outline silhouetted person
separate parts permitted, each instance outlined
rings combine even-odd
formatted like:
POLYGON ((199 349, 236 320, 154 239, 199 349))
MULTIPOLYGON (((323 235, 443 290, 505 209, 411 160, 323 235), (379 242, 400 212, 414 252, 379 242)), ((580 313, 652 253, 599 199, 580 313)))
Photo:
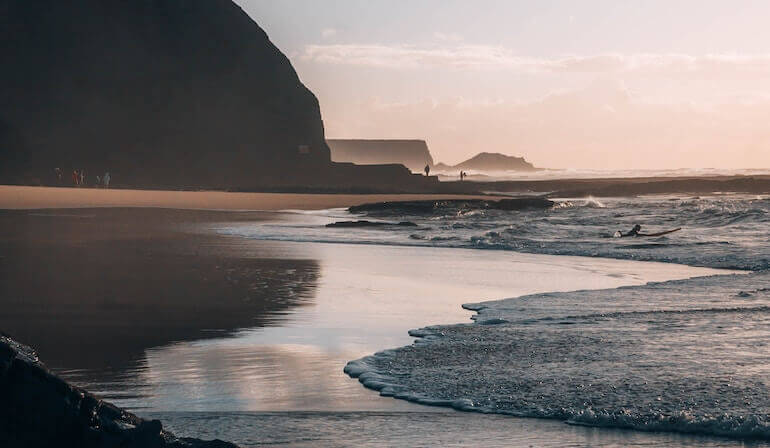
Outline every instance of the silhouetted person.
POLYGON ((63 180, 62 177, 62 172, 60 168, 56 167, 54 170, 58 183, 61 184, 63 180))
POLYGON ((111 177, 109 172, 106 172, 103 178, 104 189, 105 188, 109 188, 111 177))
POLYGON ((425 175, 428 176, 429 176, 430 170, 430 166, 428 165, 426 165, 424 169, 425 175))
POLYGON ((638 224, 636 224, 629 232, 625 233, 626 234, 621 233, 621 237, 637 236, 642 227, 638 224))
POLYGON ((96 186, 97 188, 100 187, 101 183, 101 177, 102 176, 98 175, 96 177, 96 186))

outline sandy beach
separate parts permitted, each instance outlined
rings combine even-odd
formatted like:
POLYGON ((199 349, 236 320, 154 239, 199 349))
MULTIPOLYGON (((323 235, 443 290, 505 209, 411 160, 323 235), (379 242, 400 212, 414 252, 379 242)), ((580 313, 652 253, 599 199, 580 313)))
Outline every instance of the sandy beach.
POLYGON ((457 199, 486 198, 490 196, 440 194, 316 194, 294 193, 243 193, 216 191, 170 191, 114 189, 33 187, 0 185, 0 209, 80 208, 105 207, 148 207, 186 209, 232 210, 313 210, 344 207, 374 202, 393 201, 405 201, 429 199, 457 199))

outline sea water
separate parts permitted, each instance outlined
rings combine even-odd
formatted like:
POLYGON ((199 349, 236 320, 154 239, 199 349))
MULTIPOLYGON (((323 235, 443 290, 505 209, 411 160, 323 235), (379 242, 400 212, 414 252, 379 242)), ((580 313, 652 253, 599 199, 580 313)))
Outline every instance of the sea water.
POLYGON ((320 260, 318 292, 308 304, 273 317, 266 328, 244 329, 231 337, 179 343, 150 349, 135 370, 102 380, 98 372, 70 371, 65 376, 147 417, 157 417, 178 434, 232 440, 246 446, 273 444, 288 446, 546 446, 712 446, 763 445, 767 436, 766 329, 766 290, 768 198, 752 196, 714 195, 705 197, 563 198, 546 210, 498 211, 438 203, 430 212, 414 216, 390 208, 368 214, 352 214, 345 210, 282 213, 254 222, 221 222, 190 230, 218 233, 240 247, 266 240, 289 241, 281 258, 320 260), (350 229, 326 228, 330 222, 361 219, 386 222, 412 221, 417 226, 350 229), (612 238, 615 230, 628 230, 638 222, 648 233, 682 226, 682 231, 659 238, 612 238), (692 269, 681 264, 744 270, 738 274, 692 269), (386 396, 381 399, 342 372, 346 372, 386 396), (648 280, 692 277, 707 277, 641 285, 648 280), (478 313, 475 323, 467 323, 472 311, 478 313), (634 259, 666 263, 636 263, 634 259))
POLYGON ((650 196, 638 198, 563 198, 546 210, 512 211, 489 210, 456 203, 439 203, 429 212, 413 215, 395 207, 352 217, 342 210, 330 211, 326 219, 363 219, 390 222, 412 221, 416 226, 344 230, 324 228, 320 222, 298 224, 296 228, 267 223, 257 228, 229 228, 226 232, 260 238, 469 248, 652 261, 744 270, 751 274, 720 275, 629 287, 561 293, 550 293, 465 305, 478 312, 475 323, 426 327, 410 333, 419 339, 413 345, 387 350, 347 363, 346 372, 385 396, 466 411, 558 420, 574 425, 683 433, 747 440, 770 440, 770 283, 770 201, 767 197, 723 194, 700 197, 674 196, 650 196), (613 238, 617 230, 626 231, 638 223, 649 233, 682 227, 679 232, 659 237, 613 238))

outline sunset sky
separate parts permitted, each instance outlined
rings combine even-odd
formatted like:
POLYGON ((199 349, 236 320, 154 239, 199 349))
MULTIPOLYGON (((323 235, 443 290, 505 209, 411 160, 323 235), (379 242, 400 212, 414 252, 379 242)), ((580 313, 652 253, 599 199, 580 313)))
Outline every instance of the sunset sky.
POLYGON ((770 1, 609 1, 413 0, 409 1, 351 0, 236 0, 293 62, 302 81, 318 96, 327 134, 331 138, 426 138, 436 160, 454 164, 482 150, 522 156, 542 167, 565 168, 770 168, 770 1))

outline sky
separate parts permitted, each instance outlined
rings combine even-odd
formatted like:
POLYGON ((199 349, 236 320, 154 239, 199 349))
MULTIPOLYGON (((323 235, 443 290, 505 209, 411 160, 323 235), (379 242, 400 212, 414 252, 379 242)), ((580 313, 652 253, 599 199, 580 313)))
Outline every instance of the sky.
POLYGON ((304 84, 317 95, 328 138, 425 138, 436 161, 456 163, 483 151, 522 156, 539 167, 589 169, 727 168, 770 168, 770 1, 630 1, 402 0, 236 0, 290 59, 304 84))

